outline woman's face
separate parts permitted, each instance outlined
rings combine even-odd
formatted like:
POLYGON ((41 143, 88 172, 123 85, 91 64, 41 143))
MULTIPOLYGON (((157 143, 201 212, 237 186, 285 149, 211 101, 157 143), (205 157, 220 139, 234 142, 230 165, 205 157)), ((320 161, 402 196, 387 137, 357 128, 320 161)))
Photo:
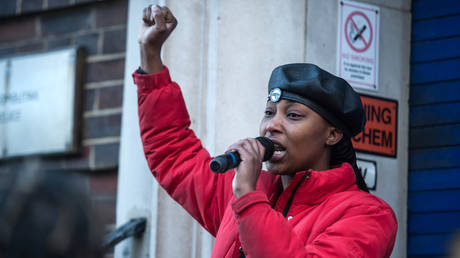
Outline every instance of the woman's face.
POLYGON ((287 100, 283 99, 276 103, 268 101, 266 106, 265 113, 260 126, 260 135, 270 138, 275 144, 275 151, 273 156, 267 163, 267 168, 272 174, 291 175, 297 172, 309 169, 318 170, 323 170, 328 169, 329 157, 328 147, 326 143, 331 131, 333 127, 317 113, 305 105, 287 100))

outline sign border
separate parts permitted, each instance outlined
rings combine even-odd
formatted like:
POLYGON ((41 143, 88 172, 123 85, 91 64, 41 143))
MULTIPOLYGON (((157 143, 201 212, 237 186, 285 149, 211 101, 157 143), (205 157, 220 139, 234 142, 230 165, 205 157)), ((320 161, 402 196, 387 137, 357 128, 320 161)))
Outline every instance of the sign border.
MULTIPOLYGON (((357 161, 360 160, 362 161, 374 163, 375 167, 375 184, 373 188, 368 187, 366 183, 366 187, 367 186, 369 190, 376 191, 378 180, 378 175, 377 177, 378 171, 377 161, 373 160, 371 160, 360 158, 357 157, 356 159, 357 161)), ((363 178, 364 180, 364 175, 363 178)), ((361 171, 360 172, 361 174, 361 171)))
POLYGON ((379 62, 380 48, 379 50, 380 43, 380 39, 379 35, 380 31, 380 16, 379 16, 381 12, 378 6, 366 3, 351 1, 353 0, 338 0, 338 30, 339 34, 337 38, 337 43, 338 49, 337 53, 336 62, 337 75, 347 81, 354 89, 358 89, 366 91, 371 93, 379 91, 380 84, 379 79, 379 62), (343 20, 343 7, 346 5, 355 8, 369 11, 376 12, 375 25, 373 39, 375 46, 374 61, 375 59, 374 70, 374 82, 373 83, 358 82, 350 80, 343 78, 344 75, 341 73, 342 67, 342 36, 340 31, 344 25, 343 20))
MULTIPOLYGON (((396 104, 396 115, 395 128, 396 126, 395 135, 395 151, 394 155, 389 154, 385 154, 371 151, 363 150, 358 149, 353 146, 356 152, 381 156, 395 158, 397 158, 398 150, 398 121, 399 105, 398 100, 372 95, 360 93, 359 92, 357 93, 361 96, 378 99, 381 100, 393 102, 396 104)), ((352 142, 353 144, 353 139, 352 142)))
POLYGON ((73 91, 74 101, 71 122, 72 120, 70 142, 69 143, 64 150, 53 151, 33 152, 22 153, 20 154, 8 155, 0 154, 0 161, 5 161, 18 158, 19 157, 56 157, 77 154, 82 150, 82 136, 81 125, 83 121, 83 105, 82 107, 83 102, 84 78, 86 62, 85 59, 87 55, 85 48, 77 44, 77 45, 58 48, 46 51, 31 53, 24 53, 14 54, 3 57, 0 58, 0 60, 5 60, 8 62, 12 59, 19 58, 34 57, 62 51, 72 51, 74 54, 75 64, 72 70, 74 74, 73 79, 74 87, 73 91))

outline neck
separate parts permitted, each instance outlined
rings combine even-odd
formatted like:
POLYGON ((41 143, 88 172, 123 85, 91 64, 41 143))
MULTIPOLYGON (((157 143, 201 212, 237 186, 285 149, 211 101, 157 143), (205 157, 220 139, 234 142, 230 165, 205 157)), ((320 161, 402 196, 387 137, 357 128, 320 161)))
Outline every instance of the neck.
POLYGON ((283 188, 283 190, 285 190, 292 180, 294 176, 295 175, 281 175, 281 180, 283 188))
MULTIPOLYGON (((290 174, 286 175, 281 175, 281 180, 283 188, 283 190, 285 190, 292 180, 295 174, 290 174)), ((317 171, 323 171, 331 169, 330 165, 327 163, 323 163, 325 164, 318 165, 313 168, 312 169, 312 170, 317 171)))
MULTIPOLYGON (((326 148, 324 152, 322 154, 318 159, 316 163, 312 165, 311 169, 315 171, 323 171, 331 169, 330 164, 330 148, 326 148)), ((292 180, 295 174, 296 173, 293 174, 281 175, 281 179, 283 188, 283 190, 286 189, 292 180)))

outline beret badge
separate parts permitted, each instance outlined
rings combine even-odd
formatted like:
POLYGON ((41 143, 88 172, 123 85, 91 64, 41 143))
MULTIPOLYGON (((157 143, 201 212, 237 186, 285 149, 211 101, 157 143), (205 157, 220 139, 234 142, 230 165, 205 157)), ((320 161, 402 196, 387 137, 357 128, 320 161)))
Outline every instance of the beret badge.
POLYGON ((275 88, 271 90, 269 94, 269 100, 274 103, 278 102, 280 100, 282 93, 281 89, 279 88, 275 88))

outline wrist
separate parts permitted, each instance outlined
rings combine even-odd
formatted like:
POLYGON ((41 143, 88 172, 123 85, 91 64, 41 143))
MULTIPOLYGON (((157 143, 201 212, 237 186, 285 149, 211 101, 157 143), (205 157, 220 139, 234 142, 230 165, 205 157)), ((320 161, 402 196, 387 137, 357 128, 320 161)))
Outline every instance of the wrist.
POLYGON ((140 44, 141 67, 145 72, 150 74, 157 73, 163 70, 163 64, 161 58, 161 48, 159 49, 153 49, 150 47, 140 44))
POLYGON ((245 185, 239 185, 235 187, 234 186, 234 191, 233 191, 236 198, 240 198, 239 197, 244 195, 248 193, 256 190, 256 188, 248 184, 243 184, 245 185))

